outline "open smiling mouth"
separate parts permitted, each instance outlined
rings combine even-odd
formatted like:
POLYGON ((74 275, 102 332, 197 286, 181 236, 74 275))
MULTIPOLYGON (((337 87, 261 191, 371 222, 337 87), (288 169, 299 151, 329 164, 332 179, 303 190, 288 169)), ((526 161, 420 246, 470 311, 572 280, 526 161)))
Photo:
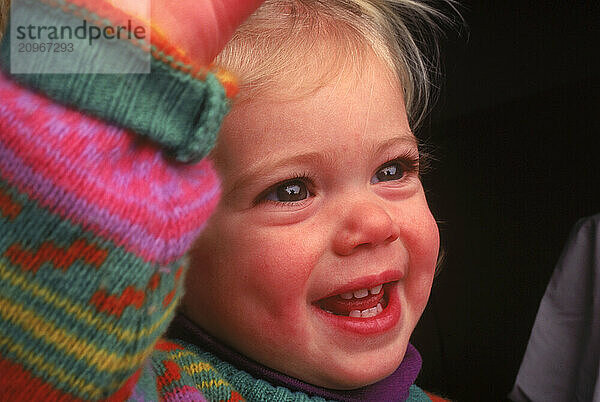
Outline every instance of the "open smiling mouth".
POLYGON ((329 297, 321 300, 317 303, 319 307, 329 313, 339 316, 344 316, 356 318, 368 318, 378 316, 387 306, 388 300, 384 286, 381 284, 369 289, 362 289, 329 297))
POLYGON ((372 287, 357 289, 343 293, 336 294, 316 301, 313 305, 316 313, 329 325, 345 332, 361 336, 375 336, 396 329, 402 315, 398 279, 393 281, 381 283, 372 287))

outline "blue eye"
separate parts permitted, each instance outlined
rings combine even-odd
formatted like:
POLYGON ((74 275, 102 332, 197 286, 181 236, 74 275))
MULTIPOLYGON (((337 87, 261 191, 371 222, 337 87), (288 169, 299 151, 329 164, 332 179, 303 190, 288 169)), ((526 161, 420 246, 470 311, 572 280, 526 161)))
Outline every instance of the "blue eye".
POLYGON ((391 181, 400 179, 405 175, 405 171, 401 163, 397 162, 393 162, 385 165, 379 168, 375 174, 371 179, 370 183, 375 184, 379 182, 391 181))
POLYGON ((307 188, 306 184, 301 180, 296 179, 284 182, 275 186, 271 190, 264 198, 268 200, 279 202, 292 202, 301 201, 309 197, 310 193, 307 188))

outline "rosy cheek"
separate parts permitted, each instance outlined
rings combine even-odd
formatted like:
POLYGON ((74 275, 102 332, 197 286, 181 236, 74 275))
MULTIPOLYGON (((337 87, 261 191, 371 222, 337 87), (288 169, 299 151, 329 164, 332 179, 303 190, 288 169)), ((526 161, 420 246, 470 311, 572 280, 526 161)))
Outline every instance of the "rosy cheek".
POLYGON ((439 249, 439 231, 436 223, 428 208, 424 207, 417 216, 420 218, 415 221, 419 223, 416 225, 408 238, 410 253, 410 266, 409 273, 405 281, 406 285, 405 289, 407 297, 415 309, 423 310, 428 300, 430 293, 436 266, 439 249))
POLYGON ((407 300, 413 310, 414 311, 420 314, 427 304, 430 294, 433 276, 431 275, 426 275, 422 273, 412 272, 407 278, 405 284, 405 292, 407 300))
POLYGON ((272 318, 277 320, 283 317, 298 316, 306 304, 306 287, 313 269, 317 262, 319 253, 306 245, 305 237, 297 233, 279 228, 272 228, 254 234, 253 238, 248 238, 246 249, 256 249, 247 255, 247 259, 243 263, 244 271, 251 272, 255 277, 247 283, 253 286, 253 296, 257 302, 262 302, 272 318))

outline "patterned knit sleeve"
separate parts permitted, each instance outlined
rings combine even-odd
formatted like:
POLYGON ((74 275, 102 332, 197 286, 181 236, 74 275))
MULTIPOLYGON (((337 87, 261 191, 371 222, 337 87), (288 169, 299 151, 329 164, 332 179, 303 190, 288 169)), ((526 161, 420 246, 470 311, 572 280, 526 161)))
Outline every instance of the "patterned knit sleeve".
MULTIPOLYGON (((156 343, 168 325, 182 291, 181 281, 186 269, 185 253, 215 206, 219 195, 219 183, 210 161, 202 158, 210 151, 236 85, 224 74, 195 67, 155 32, 150 43, 125 43, 134 52, 150 52, 151 70, 150 74, 11 74, 9 55, 10 37, 3 38, 0 57, 0 400, 123 400, 130 396, 156 343)), ((56 24, 91 14, 104 21, 123 18, 118 10, 100 2, 87 0, 59 1, 30 1, 30 12, 55 20, 56 24)), ((112 50, 93 48, 104 57, 112 50)))

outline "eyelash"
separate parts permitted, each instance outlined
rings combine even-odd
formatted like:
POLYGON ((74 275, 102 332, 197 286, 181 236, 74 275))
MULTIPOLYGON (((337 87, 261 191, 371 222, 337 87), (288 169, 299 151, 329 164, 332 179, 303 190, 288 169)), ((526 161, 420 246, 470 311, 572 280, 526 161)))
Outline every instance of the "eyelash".
POLYGON ((272 200, 265 198, 278 187, 290 182, 297 181, 302 181, 306 186, 311 194, 312 195, 311 187, 314 187, 314 177, 311 173, 307 172, 299 172, 292 174, 294 175, 269 187, 264 191, 255 199, 254 204, 255 205, 266 203, 273 205, 279 206, 283 207, 291 205, 299 205, 306 201, 306 199, 298 201, 292 202, 280 202, 272 200))
MULTIPOLYGON (((312 174, 308 172, 300 172, 294 174, 292 176, 269 187, 256 198, 253 204, 256 205, 267 203, 282 207, 293 205, 300 205, 305 202, 309 198, 298 201, 286 202, 281 202, 267 199, 266 197, 278 187, 290 182, 297 181, 303 181, 312 196, 311 187, 314 187, 314 178, 312 174)), ((403 153, 394 157, 390 157, 387 162, 379 166, 376 171, 396 163, 400 164, 405 174, 398 181, 402 180, 408 175, 419 174, 420 167, 419 169, 421 159, 418 152, 408 150, 403 153)))
POLYGON ((406 175, 413 174, 419 174, 422 161, 422 157, 418 151, 407 150, 403 153, 395 157, 390 157, 388 161, 377 168, 376 171, 388 166, 398 163, 403 168, 406 175))

